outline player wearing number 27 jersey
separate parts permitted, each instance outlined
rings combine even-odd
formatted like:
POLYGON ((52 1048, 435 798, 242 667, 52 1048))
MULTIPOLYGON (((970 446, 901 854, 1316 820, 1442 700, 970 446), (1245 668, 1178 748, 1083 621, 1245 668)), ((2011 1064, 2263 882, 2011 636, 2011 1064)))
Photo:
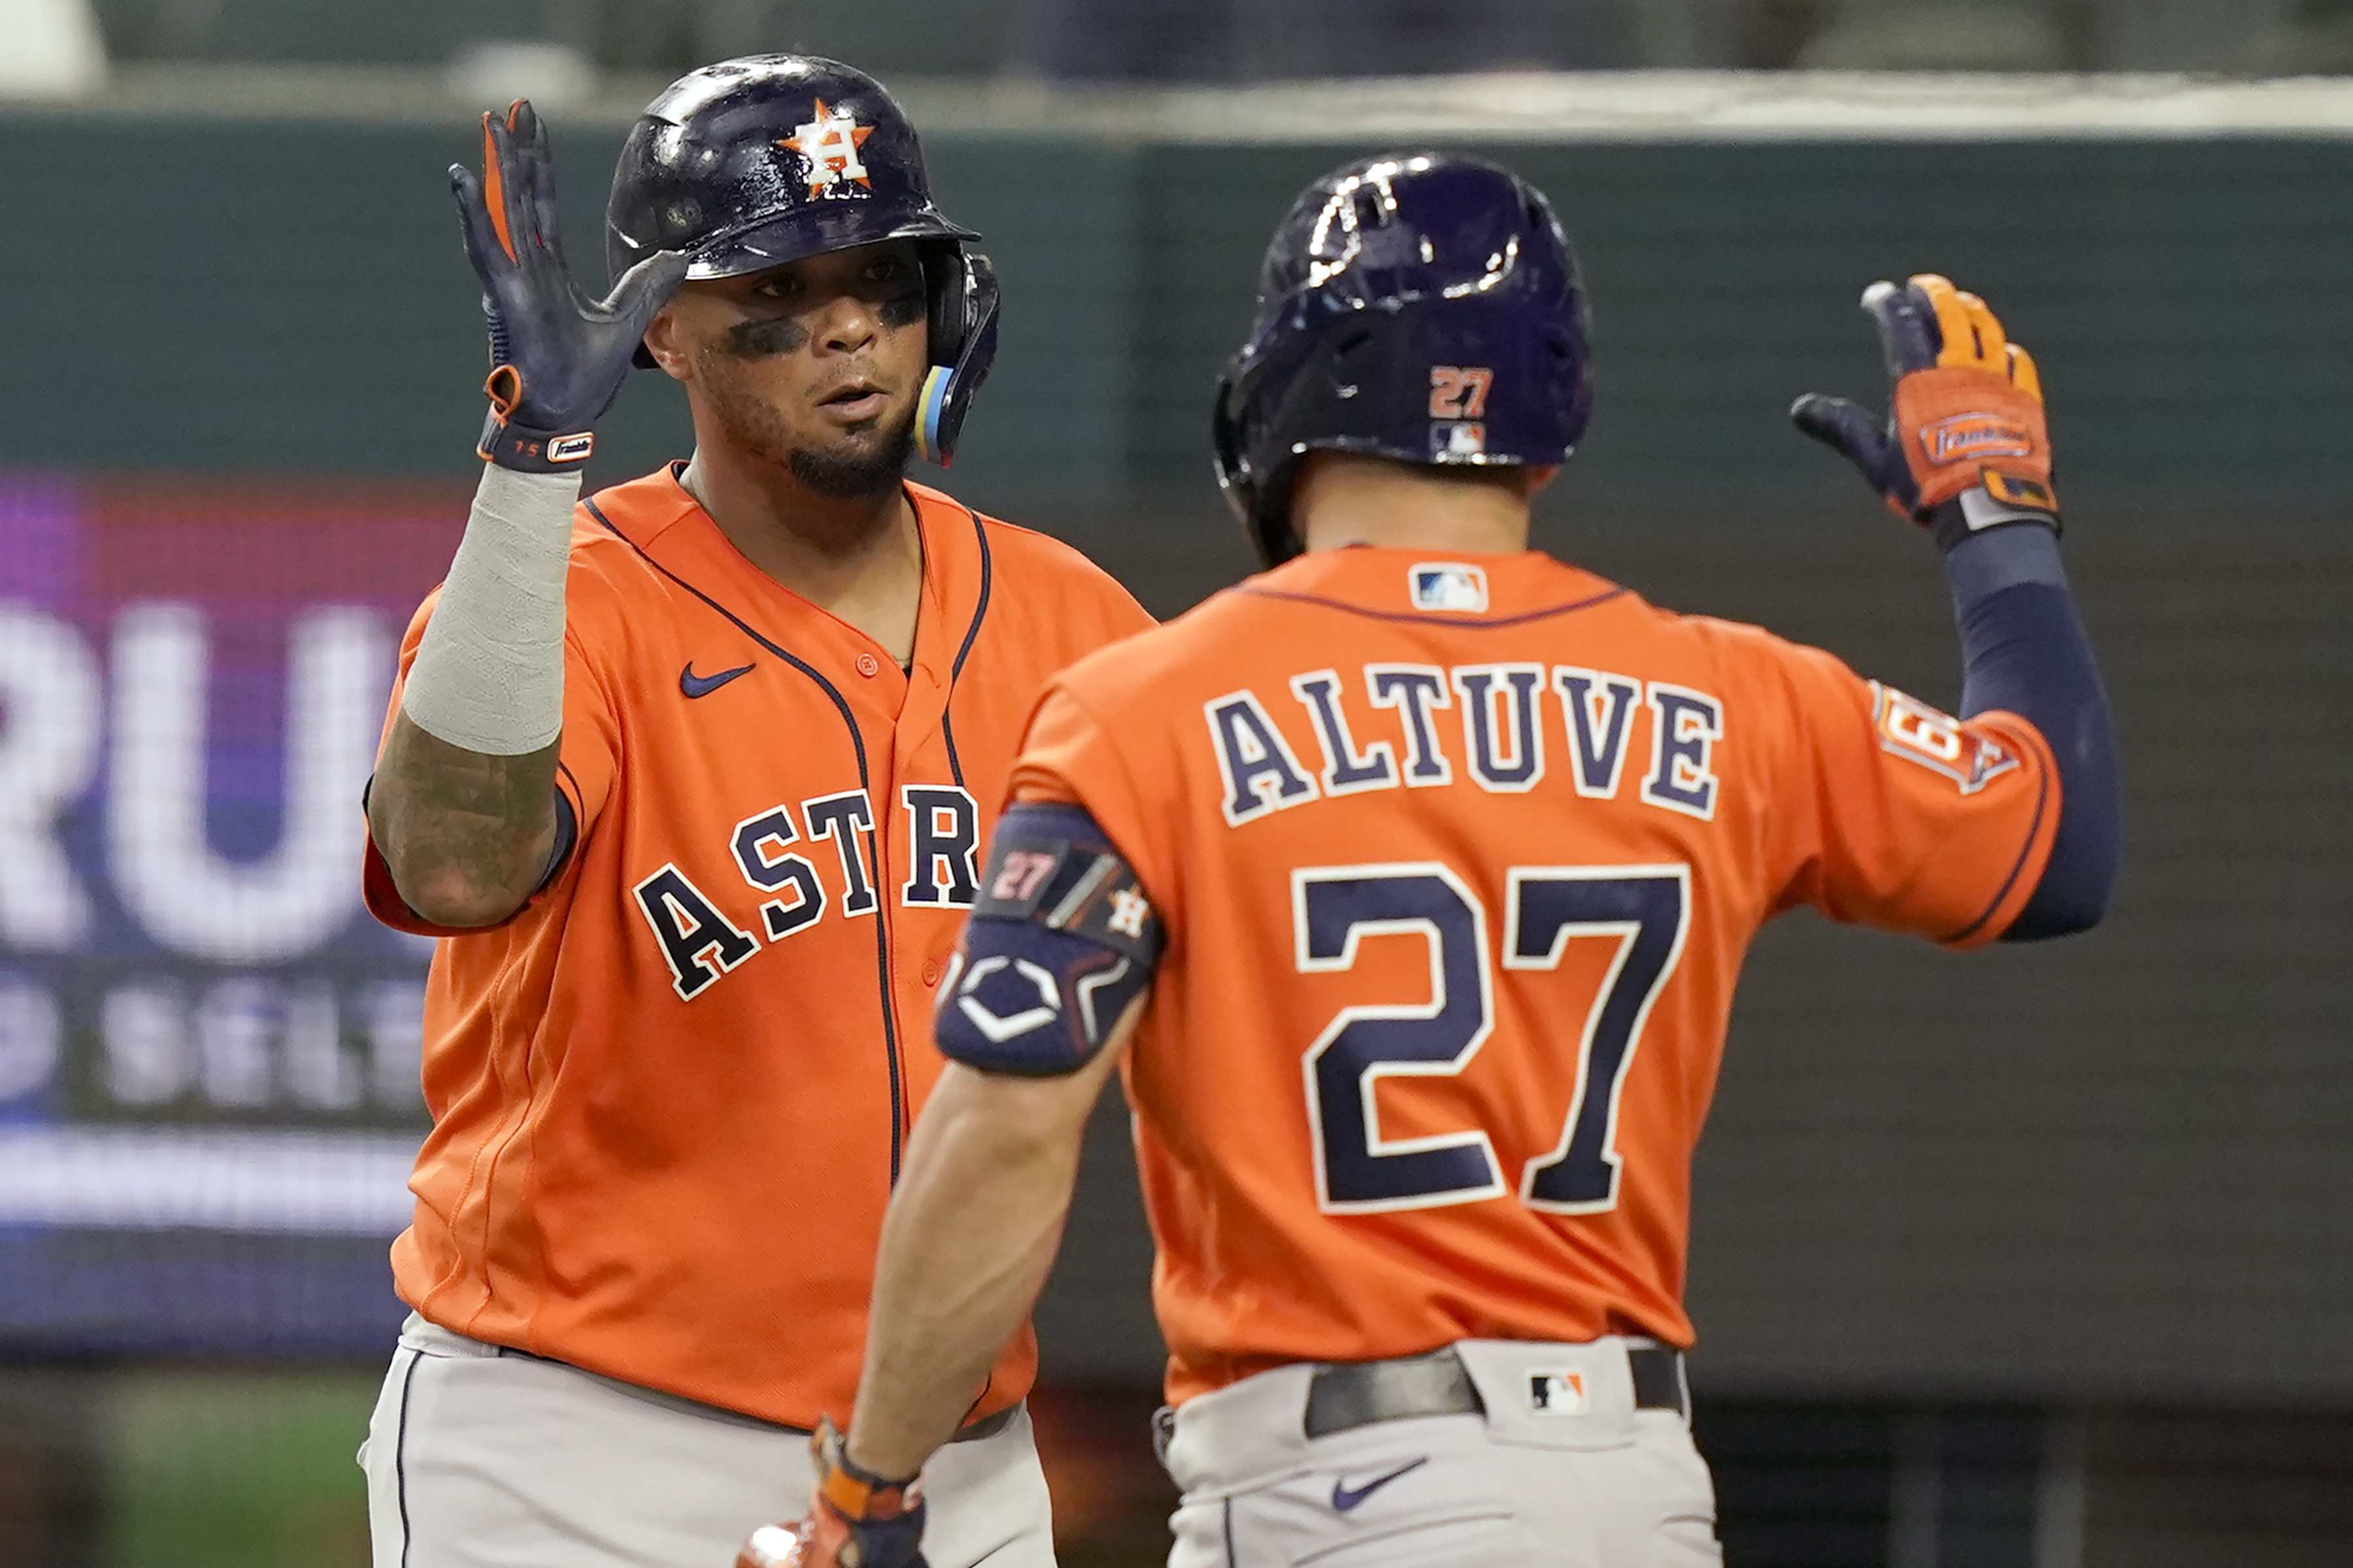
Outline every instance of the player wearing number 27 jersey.
POLYGON ((2105 700, 2058 563, 2047 436, 2033 367, 1981 302, 1932 276, 1866 294, 1899 378, 1890 422, 1822 398, 1800 403, 1799 425, 1845 451, 1942 547, 1965 658, 1962 720, 1755 627, 1676 614, 1526 547, 1529 500, 1567 456, 1587 414, 1584 305, 1572 255, 1544 197, 1493 164, 1427 154, 1352 163, 1308 189, 1269 249, 1257 323, 1219 397, 1219 465, 1271 569, 1159 628, 1088 656, 1050 681, 1031 719, 935 1034, 952 1066, 919 1124, 884 1232, 860 1396, 847 1437, 827 1436, 811 1513, 749 1555, 896 1568, 922 1521, 898 1487, 947 1432, 1043 1273, 1088 1103, 1122 1060, 1157 1257, 1155 1301, 1170 1352, 1166 1459, 1184 1491, 1172 1563, 1693 1565, 1720 1561, 1681 1369, 1690 1163, 1715 1086, 1736 979, 1754 933, 1792 906, 1957 947, 2078 930, 2099 918, 2115 866, 2115 784, 2105 700))
POLYGON ((1081 805, 1124 855, 1172 936, 1129 1065, 1145 1187, 1161 1256, 1155 1285, 1177 1402, 1281 1363, 1382 1359, 1470 1337, 1579 1341, 1630 1331, 1687 1344, 1683 1293, 1690 1160, 1714 1087, 1738 967, 1758 926, 1792 905, 1965 947, 1999 937, 2034 889, 2060 814, 2044 740, 2012 714, 1957 723, 1819 653, 1741 625, 1675 615, 1540 552, 1448 562, 1409 549, 1321 551, 1242 585, 1120 655, 1084 662, 1053 684, 1016 770, 1016 798, 1081 805))

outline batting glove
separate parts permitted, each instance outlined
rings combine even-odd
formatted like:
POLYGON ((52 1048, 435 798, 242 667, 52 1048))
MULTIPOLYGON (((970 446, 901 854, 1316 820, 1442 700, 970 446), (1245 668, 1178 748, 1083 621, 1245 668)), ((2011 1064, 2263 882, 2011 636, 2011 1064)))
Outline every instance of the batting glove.
POLYGON ((1946 550, 1981 529, 2025 521, 2058 528, 2058 505, 2052 483, 2052 451, 2038 374, 2031 354, 2009 340, 1986 302, 1937 275, 1923 273, 1901 287, 1879 280, 1864 291, 1861 306, 1873 318, 1894 390, 1892 410, 1883 420, 1847 400, 1810 393, 1798 399, 1789 413, 1799 429, 1839 452, 1858 468, 1895 512, 1930 531, 1946 550))
POLYGON ((919 1548, 926 1516, 919 1479, 887 1480, 866 1472, 847 1458, 845 1437, 823 1418, 812 1440, 819 1471, 807 1512, 797 1525, 769 1525, 754 1532, 739 1552, 735 1568, 926 1568, 919 1548))
POLYGON ((469 256, 481 282, 492 369, 484 386, 492 405, 477 449, 482 458, 508 468, 533 472, 575 471, 593 447, 592 426, 613 403, 649 323, 684 277, 689 262, 678 253, 661 252, 631 268, 601 302, 583 294, 565 267, 556 221, 552 159, 544 127, 526 100, 516 100, 504 117, 484 114, 483 174, 453 164, 450 176, 469 256))

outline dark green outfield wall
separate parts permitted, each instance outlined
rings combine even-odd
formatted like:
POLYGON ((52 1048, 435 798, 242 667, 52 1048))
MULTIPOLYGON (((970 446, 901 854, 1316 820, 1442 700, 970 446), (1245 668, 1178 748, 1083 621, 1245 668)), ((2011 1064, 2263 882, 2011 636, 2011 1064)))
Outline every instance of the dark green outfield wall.
MULTIPOLYGON (((0 258, 0 334, 10 365, 0 400, 0 464, 466 475, 484 368, 474 280, 459 246, 444 169, 480 150, 467 128, 0 119, 0 208, 27 221, 0 258)), ((1013 296, 1002 353, 962 469, 976 495, 1033 500, 1113 495, 1124 480, 1133 258, 1127 213, 1134 155, 1080 143, 944 144, 934 154, 951 210, 980 216, 1013 296)), ((684 405, 650 372, 630 385, 605 429, 598 473, 618 478, 685 450, 684 405)), ((601 205, 618 136, 581 132, 555 138, 570 247, 586 277, 602 279, 601 205)))
MULTIPOLYGON (((1614 505, 1700 510, 1810 504, 1841 495, 1840 478, 1788 436, 1778 411, 1809 386, 1875 393, 1874 356, 1852 302, 1865 281, 1935 267, 1983 291, 2037 353, 2059 410, 2064 479, 2075 505, 2159 501, 2171 510, 2325 510, 2353 384, 2353 144, 2229 141, 2225 142, 1520 147, 1500 151, 1551 193, 1582 250, 1594 294, 1599 410, 1575 485, 1614 505)), ((13 232, 0 261, 0 331, 12 368, 0 405, 0 461, 174 468, 462 472, 476 405, 480 340, 440 170, 472 151, 465 127, 0 118, 0 204, 13 232)), ((976 499, 1036 508, 1124 494, 1177 508, 1205 500, 1204 412, 1219 364, 1247 323, 1257 249, 1294 189, 1348 149, 1125 146, 1048 137, 934 137, 934 181, 950 210, 983 229, 1007 284, 1006 345, 958 476, 976 499)), ((616 136, 601 130, 557 137, 575 250, 599 273, 595 228, 616 136)), ((607 445, 617 474, 678 449, 677 402, 648 376, 624 398, 607 445)))
MULTIPOLYGON (((1964 961, 1794 920, 1759 942, 1701 1164, 1693 1305, 1706 1341, 1699 1373, 1719 1387, 2353 1405, 2353 854, 2343 714, 2353 708, 2353 546, 2341 501, 2353 424, 2353 144, 2235 141, 2130 144, 1519 147, 1507 156, 1551 192, 1583 249, 1595 300, 1599 411, 1588 446, 1546 504, 1546 541, 1670 604, 1764 620, 1937 700, 1955 696, 1951 635, 1932 560, 1834 464, 1787 429, 1781 410, 1802 389, 1880 395, 1875 350, 1853 300, 1871 279, 1935 267, 1985 292, 2041 360, 2054 405, 2072 563, 2114 695, 2126 753, 2130 861, 2112 923, 2082 942, 1964 961)), ((470 150, 466 129, 0 119, 0 466, 469 475, 481 347, 440 168, 470 150)), ((1203 430, 1210 380, 1246 321, 1256 249, 1293 188, 1343 150, 1111 145, 1070 139, 934 138, 935 178, 949 209, 986 231, 1008 289, 1005 348, 955 479, 966 496, 1076 538, 1163 611, 1179 608, 1244 568, 1208 479, 1203 430)), ((1049 1360, 1073 1375, 1145 1376, 1155 1356, 1119 1119, 1106 1114, 1061 1281, 1042 1314, 1049 1360)), ((599 451, 607 479, 683 451, 679 403, 649 375, 627 391, 599 451)), ((580 132, 557 137, 569 192, 596 194, 616 138, 580 132)), ((594 201, 575 200, 575 251, 594 256, 594 201)))
MULTIPOLYGON (((1593 293, 1599 405, 1577 481, 1624 504, 1656 500, 1708 510, 1831 496, 1832 476, 1790 439, 1779 414, 1796 393, 1816 387, 1879 394, 1871 340, 1852 307, 1869 279, 1940 269, 1985 294, 2037 353, 2060 410, 2065 479, 2095 493, 2172 493, 2194 502, 2301 500, 2326 484, 2353 376, 2347 355, 2353 277, 2353 147, 2218 142, 2183 145, 1589 146, 1499 150, 1550 195, 1581 250, 1593 293)), ((1138 362, 1155 368, 1134 404, 1135 471, 1182 476, 1194 470, 1199 384, 1247 316, 1250 258, 1297 184, 1343 154, 1323 148, 1215 154, 1165 149, 1147 153, 1141 213, 1144 294, 1181 307, 1147 316, 1138 362)))

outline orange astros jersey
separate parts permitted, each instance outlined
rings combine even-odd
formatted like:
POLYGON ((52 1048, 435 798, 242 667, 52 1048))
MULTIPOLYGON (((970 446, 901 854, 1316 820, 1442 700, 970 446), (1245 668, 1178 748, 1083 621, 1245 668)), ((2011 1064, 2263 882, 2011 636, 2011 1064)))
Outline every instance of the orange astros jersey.
MULTIPOLYGON (((873 641, 754 569, 666 469, 586 499, 576 512, 567 596, 560 796, 577 841, 554 880, 505 924, 440 942, 428 980, 423 1079, 434 1123, 414 1173, 415 1223, 393 1248, 399 1293, 428 1320, 456 1331, 797 1427, 847 1418, 860 1370, 873 1256, 906 1131, 942 1064, 928 1038, 930 990, 951 956, 1023 722, 1045 678, 1077 657, 1151 623, 1125 592, 1069 548, 914 487, 924 572, 911 675, 873 641)), ((976 1415, 1011 1405, 1028 1391, 1035 1352, 1026 1331, 1000 1363, 976 1415)), ((403 904, 371 847, 368 902, 389 924, 430 932, 403 904)), ((427 601, 405 640, 404 676, 432 606, 427 601)))
POLYGON ((1132 861, 1169 938, 1125 1070, 1157 1260, 1155 1300, 1172 1353, 1168 1395, 1177 1402, 1279 1363, 1407 1356, 1465 1337, 1578 1342, 1618 1331, 1691 1342, 1683 1305, 1690 1162, 1715 1083, 1737 972, 1757 929, 1791 905, 1964 948, 1996 938, 2034 889, 2058 817, 2058 779, 2039 733, 2007 713, 1958 721, 1758 628, 1659 611, 1630 593, 1537 553, 1461 561, 1361 547, 1302 558, 1062 674, 1042 698, 1014 774, 1018 797, 1082 804, 1132 861))

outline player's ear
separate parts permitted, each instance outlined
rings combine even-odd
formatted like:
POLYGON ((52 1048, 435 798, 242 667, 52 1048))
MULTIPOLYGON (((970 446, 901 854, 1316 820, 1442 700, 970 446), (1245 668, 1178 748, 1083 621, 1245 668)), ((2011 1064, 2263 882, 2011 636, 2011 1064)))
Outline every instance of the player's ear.
POLYGON ((675 301, 658 311, 649 322, 644 337, 645 348, 659 368, 674 380, 683 382, 691 379, 692 357, 687 337, 678 318, 675 301))
POLYGON ((1561 472, 1561 464, 1530 466, 1525 469, 1522 491, 1524 497, 1532 499, 1551 484, 1561 472))

